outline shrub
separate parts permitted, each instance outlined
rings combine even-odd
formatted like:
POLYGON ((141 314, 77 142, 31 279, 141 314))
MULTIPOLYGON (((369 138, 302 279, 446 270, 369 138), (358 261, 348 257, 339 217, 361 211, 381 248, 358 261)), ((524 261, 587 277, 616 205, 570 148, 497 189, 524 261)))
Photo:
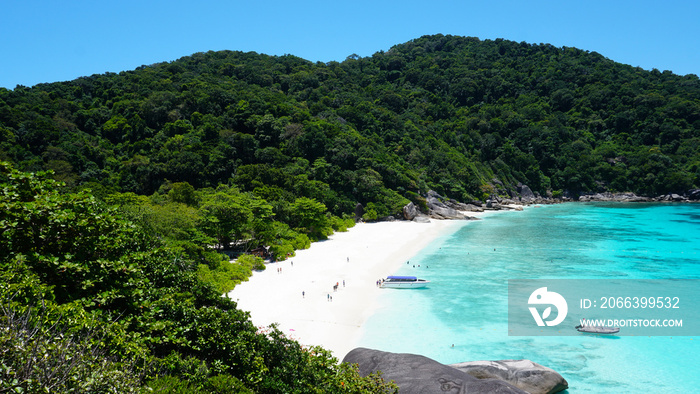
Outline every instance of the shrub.
POLYGON ((369 202, 365 208, 365 211, 362 217, 364 221, 373 221, 377 220, 378 216, 378 214, 375 208, 375 204, 369 202))
POLYGON ((356 224, 352 216, 348 215, 344 215, 344 217, 342 218, 334 216, 331 217, 331 225, 334 231, 341 232, 345 232, 356 224))
POLYGON ((245 254, 240 256, 235 262, 239 264, 252 270, 265 270, 264 262, 262 258, 249 254, 245 254))

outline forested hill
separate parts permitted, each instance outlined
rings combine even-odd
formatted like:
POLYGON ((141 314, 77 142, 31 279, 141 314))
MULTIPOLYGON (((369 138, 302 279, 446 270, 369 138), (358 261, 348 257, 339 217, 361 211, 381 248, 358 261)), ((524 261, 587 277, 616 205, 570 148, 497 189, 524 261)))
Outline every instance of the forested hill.
POLYGON ((319 200, 335 214, 352 211, 356 203, 371 204, 380 216, 397 212, 403 204, 429 189, 462 201, 512 193, 520 182, 544 196, 608 190, 654 196, 670 192, 683 193, 700 185, 700 82, 697 76, 645 70, 617 63, 598 54, 573 48, 437 35, 422 37, 368 57, 351 56, 341 62, 313 63, 291 55, 275 56, 228 51, 199 53, 168 63, 140 67, 134 71, 89 76, 72 81, 0 90, 0 158, 26 171, 50 169, 71 188, 90 187, 97 195, 116 191, 150 195, 169 182, 187 182, 198 189, 228 183, 270 201, 290 201, 299 196, 319 200))

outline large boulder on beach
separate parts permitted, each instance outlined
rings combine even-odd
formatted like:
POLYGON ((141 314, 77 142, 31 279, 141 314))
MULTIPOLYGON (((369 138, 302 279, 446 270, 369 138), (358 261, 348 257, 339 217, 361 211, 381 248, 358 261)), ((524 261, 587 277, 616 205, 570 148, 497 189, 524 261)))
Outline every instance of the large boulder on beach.
POLYGON ((413 220, 420 213, 417 208, 413 202, 410 202, 410 203, 403 207, 403 215, 406 220, 413 220))
POLYGON ((436 219, 457 220, 465 220, 469 218, 459 211, 451 208, 444 207, 440 207, 436 206, 431 208, 429 212, 429 216, 436 219))
POLYGON ((378 371, 382 371, 382 377, 387 380, 392 380, 398 385, 400 394, 433 394, 456 393, 528 393, 499 379, 479 379, 467 373, 419 355, 392 353, 364 348, 356 348, 347 354, 343 360, 344 363, 358 364, 361 376, 365 376, 378 371))
POLYGON ((546 394, 559 392, 568 388, 568 383, 558 372, 529 360, 501 360, 499 361, 477 361, 454 364, 450 366, 480 379, 499 379, 528 392, 532 394, 546 394))

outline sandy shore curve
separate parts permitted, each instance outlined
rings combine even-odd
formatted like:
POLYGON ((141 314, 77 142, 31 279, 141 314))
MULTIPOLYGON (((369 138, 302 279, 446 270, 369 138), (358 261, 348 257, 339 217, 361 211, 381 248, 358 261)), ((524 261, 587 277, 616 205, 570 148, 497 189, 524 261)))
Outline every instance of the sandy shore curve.
POLYGON ((376 286, 377 280, 392 274, 404 263, 437 238, 455 231, 464 225, 465 221, 433 220, 429 223, 401 222, 359 223, 348 231, 333 234, 328 240, 313 243, 309 249, 298 251, 296 256, 285 261, 268 264, 265 271, 255 272, 249 281, 240 284, 227 295, 238 304, 238 309, 250 312, 252 322, 259 327, 266 327, 276 322, 280 329, 290 337, 305 345, 317 345, 329 350, 340 360, 351 350, 356 347, 362 335, 363 324, 377 308, 377 298, 382 290, 376 286), (337 292, 332 288, 337 284, 337 292))

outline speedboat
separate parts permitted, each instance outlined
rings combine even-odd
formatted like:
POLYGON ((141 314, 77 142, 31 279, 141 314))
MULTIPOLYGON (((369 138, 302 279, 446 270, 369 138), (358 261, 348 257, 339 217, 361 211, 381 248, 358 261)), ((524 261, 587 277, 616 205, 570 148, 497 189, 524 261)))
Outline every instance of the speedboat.
POLYGON ((379 287, 386 288, 423 288, 430 282, 424 279, 420 279, 414 276, 388 276, 385 280, 384 279, 379 287))
POLYGON ((587 326, 579 325, 575 327, 577 331, 585 333, 604 334, 614 334, 619 332, 621 328, 617 327, 595 326, 587 326))

